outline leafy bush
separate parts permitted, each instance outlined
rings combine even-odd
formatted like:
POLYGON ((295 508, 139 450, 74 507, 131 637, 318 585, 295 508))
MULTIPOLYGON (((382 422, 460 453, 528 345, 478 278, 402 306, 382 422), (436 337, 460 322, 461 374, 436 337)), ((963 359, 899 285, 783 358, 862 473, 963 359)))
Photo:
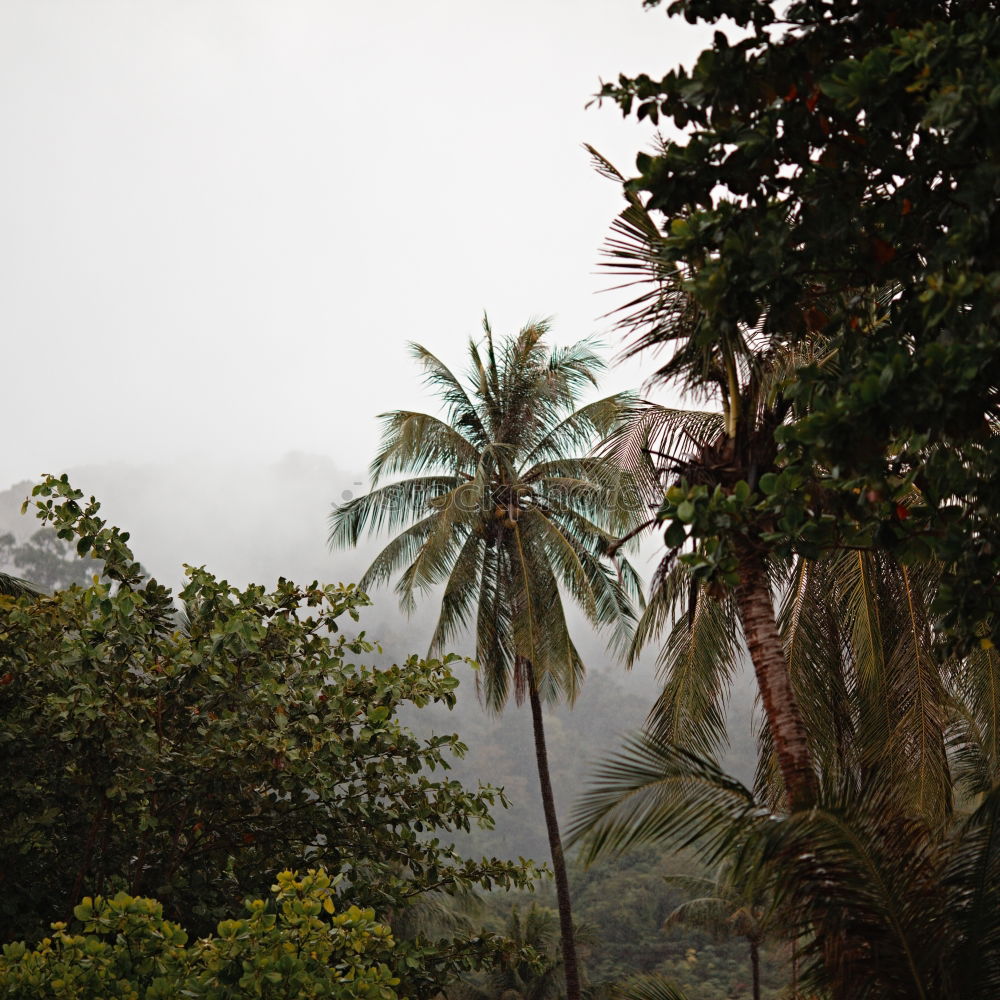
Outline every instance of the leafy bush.
MULTIPOLYGON (((349 640, 340 630, 341 618, 356 619, 367 598, 352 586, 301 587, 281 579, 272 592, 259 585, 239 590, 202 569, 190 569, 181 615, 169 591, 145 576, 127 545, 128 536, 106 525, 64 478, 37 486, 39 513, 66 540, 105 563, 101 581, 45 596, 0 599, 0 765, 7 780, 0 804, 0 924, 0 940, 37 939, 52 920, 67 919, 84 894, 154 895, 168 916, 202 935, 249 896, 262 896, 283 868, 321 865, 339 879, 340 892, 356 904, 396 915, 427 893, 528 884, 536 872, 529 863, 463 859, 443 837, 491 821, 490 809, 503 795, 487 786, 473 792, 439 774, 466 750, 455 734, 417 738, 395 718, 401 705, 454 704, 456 682, 445 661, 417 659, 383 669, 359 664, 354 659, 375 649, 363 636, 349 640)), ((406 990, 412 995, 433 994, 453 972, 478 962, 488 944, 477 934, 440 941, 403 941, 406 990)))
POLYGON ((87 897, 73 909, 82 933, 71 933, 62 922, 53 924, 53 934, 30 951, 24 943, 5 944, 0 962, 0 993, 14 1000, 49 997, 65 1000, 110 1000, 140 997, 150 1000, 184 997, 224 1000, 228 998, 336 998, 340 1000, 395 1000, 398 981, 387 964, 394 944, 389 927, 376 921, 373 911, 352 906, 339 914, 335 908, 331 878, 322 870, 312 870, 301 880, 288 870, 279 874, 273 906, 259 899, 246 902, 248 917, 220 921, 216 936, 190 941, 186 931, 163 917, 163 906, 154 900, 120 893, 112 898, 87 897))

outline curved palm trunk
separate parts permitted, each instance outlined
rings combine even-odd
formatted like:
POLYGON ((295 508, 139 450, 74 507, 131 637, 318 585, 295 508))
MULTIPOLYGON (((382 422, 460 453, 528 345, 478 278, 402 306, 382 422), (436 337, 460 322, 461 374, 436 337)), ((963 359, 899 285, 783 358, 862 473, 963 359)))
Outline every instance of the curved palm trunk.
POLYGON ((793 809, 809 808, 816 801, 817 783, 802 717, 792 688, 785 651, 778 628, 764 560, 748 543, 738 552, 740 582, 734 589, 747 644, 755 672, 789 806, 793 809))
POLYGON ((571 909, 571 901, 565 863, 556 813, 547 757, 541 702, 536 687, 533 668, 528 665, 528 690, 532 719, 537 768, 556 889, 567 1000, 580 1000, 580 984, 571 909))

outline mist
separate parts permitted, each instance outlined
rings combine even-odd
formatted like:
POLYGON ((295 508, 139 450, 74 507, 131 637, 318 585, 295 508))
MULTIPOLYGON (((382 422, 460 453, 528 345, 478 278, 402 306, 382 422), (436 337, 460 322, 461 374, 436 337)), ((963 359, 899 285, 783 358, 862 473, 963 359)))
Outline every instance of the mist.
MULTIPOLYGON (((6 404, 19 417, 0 457, 0 529, 25 537, 37 526, 14 511, 42 473, 68 473, 75 486, 102 501, 102 516, 130 532, 133 551, 150 573, 173 589, 183 584, 183 565, 202 565, 233 584, 358 580, 380 541, 332 553, 326 544, 330 505, 368 489, 366 468, 378 442, 378 413, 397 408, 437 409, 406 350, 407 341, 420 341, 458 370, 485 311, 500 336, 538 317, 551 317, 557 344, 597 335, 610 363, 624 346, 612 312, 627 296, 596 264, 610 223, 623 206, 618 186, 597 175, 582 144, 591 143, 627 173, 655 133, 609 107, 586 107, 603 78, 686 62, 701 49, 705 31, 616 0, 515 0, 499 7, 454 2, 351 4, 335 0, 149 0, 9 0, 0 6, 0 120, 9 152, 0 164, 0 325, 5 332, 6 404)), ((639 726, 656 684, 652 655, 627 674, 579 613, 569 612, 574 635, 591 675, 606 674, 611 687, 592 694, 617 700, 616 732, 639 726)), ((435 622, 429 610, 404 619, 390 590, 382 590, 358 626, 383 641, 387 660, 425 651, 435 622)), ((648 360, 610 366, 600 393, 638 388, 652 367, 648 360)), ((481 718, 471 670, 461 666, 463 725, 481 718)), ((636 563, 648 579, 659 550, 655 538, 636 563)), ((486 754, 469 764, 487 770, 500 758, 486 754)), ((586 753, 597 758, 611 737, 586 753)))
MULTIPOLYGON (((595 294, 616 282, 595 272, 599 248, 622 202, 618 186, 596 175, 581 144, 592 143, 627 172, 654 134, 611 108, 585 107, 604 78, 690 59, 705 34, 617 0, 489 5, 452 2, 351 4, 337 0, 148 0, 9 0, 0 6, 0 123, 8 152, 0 164, 0 327, 5 333, 6 403, 23 421, 0 455, 0 486, 53 471, 108 462, 275 462, 292 449, 330 457, 340 469, 365 469, 378 437, 374 414, 423 401, 404 343, 417 340, 456 363, 486 310, 498 332, 512 332, 532 318, 553 316, 555 340, 565 343, 598 333, 615 355, 621 343, 607 314, 622 297, 595 294)), ((612 370, 604 389, 635 388, 649 369, 635 364, 612 370)))

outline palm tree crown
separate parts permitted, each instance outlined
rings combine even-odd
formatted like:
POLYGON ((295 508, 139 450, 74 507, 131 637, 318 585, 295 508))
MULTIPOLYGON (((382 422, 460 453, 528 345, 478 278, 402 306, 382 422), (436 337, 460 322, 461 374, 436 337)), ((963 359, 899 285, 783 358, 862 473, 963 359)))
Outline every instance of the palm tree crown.
POLYGON ((527 689, 529 666, 543 698, 573 697, 584 668, 566 623, 561 590, 570 595, 596 626, 609 629, 612 642, 623 647, 629 637, 631 600, 639 593, 638 578, 627 561, 618 560, 613 568, 602 556, 635 515, 619 477, 612 477, 599 460, 585 456, 591 445, 614 429, 633 403, 625 392, 576 408, 581 391, 595 384, 603 363, 586 340, 561 350, 544 345, 547 324, 536 321, 496 347, 487 322, 484 344, 469 343, 471 366, 465 384, 423 346, 412 344, 411 352, 424 368, 426 381, 445 402, 444 418, 400 409, 383 415, 382 446, 371 465, 372 491, 335 508, 331 517, 330 546, 355 545, 364 531, 403 529, 378 555, 359 582, 363 589, 383 584, 399 573, 396 591, 405 610, 413 610, 418 594, 443 584, 441 607, 431 646, 435 653, 472 627, 486 702, 501 710, 514 686, 519 701, 527 689), (384 478, 403 472, 418 475, 382 486, 384 478))

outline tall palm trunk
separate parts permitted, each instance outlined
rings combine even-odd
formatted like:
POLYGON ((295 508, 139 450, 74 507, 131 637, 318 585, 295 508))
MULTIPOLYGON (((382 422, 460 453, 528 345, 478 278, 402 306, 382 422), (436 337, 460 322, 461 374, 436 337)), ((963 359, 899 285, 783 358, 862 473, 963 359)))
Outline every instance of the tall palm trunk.
POLYGON ((753 1000, 761 1000, 760 985, 760 965, 759 946, 756 940, 750 940, 750 956, 752 976, 752 994, 753 1000))
POLYGON ((750 543, 744 543, 738 553, 739 582, 735 589, 737 602, 747 644, 755 672, 789 806, 793 809, 809 808, 816 801, 817 783, 802 717, 792 687, 786 655, 777 624, 764 558, 750 543))
POLYGON ((556 888, 567 1000, 580 1000, 580 984, 568 881, 549 770, 541 704, 534 678, 534 668, 528 663, 527 667, 529 699, 531 710, 537 769, 556 888))

